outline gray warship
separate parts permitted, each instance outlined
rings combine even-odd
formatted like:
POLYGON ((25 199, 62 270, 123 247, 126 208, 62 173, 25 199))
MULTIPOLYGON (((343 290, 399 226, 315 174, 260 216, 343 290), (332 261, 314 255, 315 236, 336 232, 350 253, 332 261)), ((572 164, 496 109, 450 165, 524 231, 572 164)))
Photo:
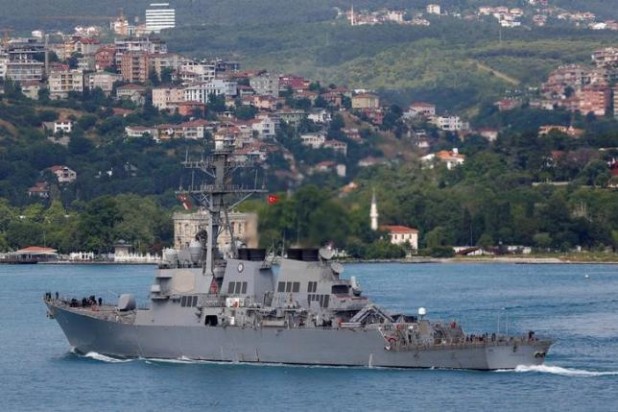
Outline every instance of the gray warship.
POLYGON ((224 362, 410 368, 436 368, 486 370, 513 369, 520 365, 538 365, 543 363, 552 341, 534 336, 533 331, 513 337, 494 333, 467 335, 458 322, 430 322, 423 307, 413 315, 389 313, 365 296, 354 276, 343 278, 344 267, 333 259, 333 249, 327 246, 317 249, 288 249, 276 274, 265 250, 245 247, 232 241, 227 251, 218 246, 217 237, 226 229, 233 235, 227 213, 237 204, 259 190, 233 185, 232 172, 246 165, 232 161, 232 149, 229 141, 217 140, 210 156, 197 162, 186 161, 184 166, 204 171, 212 182, 186 191, 209 212, 208 223, 189 246, 180 250, 167 250, 150 287, 148 308, 138 308, 134 295, 121 294, 116 304, 105 304, 93 296, 79 300, 46 293, 44 299, 49 317, 57 321, 75 352, 85 354, 92 352, 119 358, 185 359, 224 362))

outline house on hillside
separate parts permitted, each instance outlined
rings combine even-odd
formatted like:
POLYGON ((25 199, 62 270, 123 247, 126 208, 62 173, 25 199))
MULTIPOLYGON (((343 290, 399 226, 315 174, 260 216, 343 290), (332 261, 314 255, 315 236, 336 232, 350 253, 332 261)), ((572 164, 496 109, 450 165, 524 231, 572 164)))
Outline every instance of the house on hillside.
POLYGON ((432 168, 434 167, 435 162, 439 161, 446 164, 447 169, 450 170, 457 166, 462 165, 465 160, 465 156, 459 153, 457 148, 454 148, 450 151, 445 150, 435 153, 431 153, 427 155, 422 157, 421 160, 427 167, 432 168))
POLYGON ((146 136, 148 136, 158 141, 158 131, 156 127, 132 126, 125 126, 125 132, 127 137, 134 138, 140 138, 146 136))
POLYGON ((436 115, 436 106, 433 104, 422 102, 414 102, 410 104, 408 111, 407 110, 402 116, 407 119, 412 118, 420 117, 425 118, 430 118, 436 115))
POLYGON ((50 193, 49 190, 49 184, 46 182, 36 182, 34 186, 28 189, 28 196, 33 197, 37 197, 45 199, 49 198, 50 193))
POLYGON ((312 121, 319 124, 325 124, 330 123, 331 119, 331 115, 330 112, 324 109, 317 109, 312 111, 312 112, 308 114, 307 118, 312 121))
MULTIPOLYGON (((42 82, 35 80, 30 80, 21 82, 21 91, 24 96, 33 100, 38 100, 39 95, 39 91, 43 88, 42 82)), ((0 71, 1 73, 1 68, 0 71)))
POLYGON ((44 130, 51 134, 63 133, 68 134, 72 132, 73 122, 68 120, 66 121, 44 122, 43 125, 44 130))
POLYGON ((381 226, 381 230, 388 232, 391 244, 400 245, 404 245, 407 243, 409 244, 412 250, 418 250, 418 230, 413 228, 408 227, 399 225, 385 225, 381 226))
POLYGON ((308 133, 300 136, 301 141, 302 145, 309 146, 314 149, 318 149, 322 147, 326 140, 326 135, 323 133, 308 133))
POLYGON ((362 110, 365 109, 378 109, 380 106, 380 100, 378 96, 374 94, 370 93, 362 93, 354 96, 351 98, 352 109, 362 110))
POLYGON ((323 143, 323 147, 329 149, 331 149, 336 152, 343 154, 343 156, 347 156, 347 143, 332 139, 331 140, 327 140, 323 143))
POLYGON ((549 133, 553 132, 562 133, 574 138, 580 137, 584 134, 585 130, 575 128, 572 126, 550 125, 541 125, 538 132, 539 137, 547 136, 549 133))
POLYGON ((125 99, 133 102, 140 106, 144 104, 145 101, 146 87, 135 84, 128 84, 118 87, 116 90, 116 95, 117 99, 121 100, 125 99))
POLYGON ((48 168, 57 178, 59 183, 71 183, 75 181, 77 177, 76 172, 68 167, 63 165, 55 165, 48 168))

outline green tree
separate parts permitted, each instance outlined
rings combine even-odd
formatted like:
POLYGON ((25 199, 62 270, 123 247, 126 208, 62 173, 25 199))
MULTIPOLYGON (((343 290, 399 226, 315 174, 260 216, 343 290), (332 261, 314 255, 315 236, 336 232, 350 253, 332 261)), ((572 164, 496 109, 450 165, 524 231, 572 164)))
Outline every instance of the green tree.
POLYGON ((115 227, 122 221, 122 216, 119 209, 117 201, 111 196, 103 196, 95 199, 88 203, 84 212, 80 214, 78 226, 79 240, 80 243, 86 251, 94 251, 98 253, 110 252, 116 239, 115 227))

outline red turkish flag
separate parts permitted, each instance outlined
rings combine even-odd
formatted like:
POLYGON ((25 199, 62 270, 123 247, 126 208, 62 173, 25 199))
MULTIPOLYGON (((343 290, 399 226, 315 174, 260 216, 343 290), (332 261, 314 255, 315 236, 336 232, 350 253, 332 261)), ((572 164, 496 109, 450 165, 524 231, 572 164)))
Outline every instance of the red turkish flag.
POLYGON ((269 205, 273 205, 279 202, 279 196, 274 194, 269 194, 267 200, 267 201, 269 205))
POLYGON ((190 199, 188 195, 183 193, 181 193, 177 197, 183 206, 185 210, 191 210, 192 208, 192 204, 190 199))

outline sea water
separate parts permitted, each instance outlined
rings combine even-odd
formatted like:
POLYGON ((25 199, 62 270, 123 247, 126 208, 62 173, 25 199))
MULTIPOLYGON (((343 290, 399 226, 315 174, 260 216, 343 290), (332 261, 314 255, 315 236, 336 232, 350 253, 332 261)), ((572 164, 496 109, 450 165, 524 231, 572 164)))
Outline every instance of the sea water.
POLYGON ((170 360, 143 359, 119 360, 92 353, 82 357, 72 353, 59 325, 47 318, 42 299, 45 292, 87 296, 94 294, 114 303, 120 293, 134 293, 139 303, 148 304, 147 293, 155 271, 153 266, 0 265, 0 411, 165 411, 221 410, 240 411, 449 411, 453 410, 476 411, 494 410, 517 411, 618 411, 618 266, 562 264, 546 265, 492 264, 357 264, 346 266, 345 276, 355 274, 365 293, 392 312, 416 313, 419 307, 426 307, 429 318, 460 322, 468 333, 495 332, 523 334, 532 329, 539 336, 548 336, 555 340, 544 366, 492 372, 437 370, 414 370, 253 365, 197 362, 186 359, 170 360))

